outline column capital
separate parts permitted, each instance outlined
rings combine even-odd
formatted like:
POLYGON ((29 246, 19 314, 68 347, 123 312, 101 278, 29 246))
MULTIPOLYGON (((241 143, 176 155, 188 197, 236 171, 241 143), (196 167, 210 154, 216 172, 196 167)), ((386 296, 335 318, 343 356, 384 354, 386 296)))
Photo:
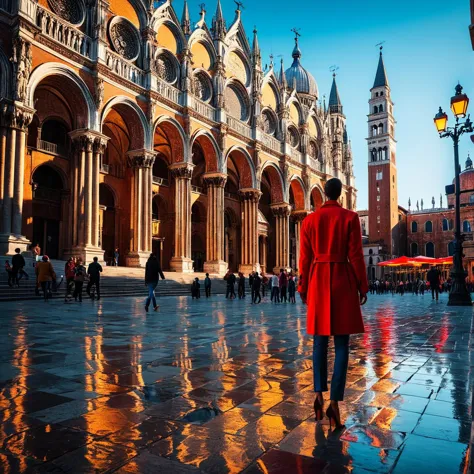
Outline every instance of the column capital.
POLYGON ((155 151, 151 151, 146 149, 138 149, 140 150, 135 150, 127 152, 128 163, 131 168, 152 168, 155 158, 157 154, 155 151))
POLYGON ((300 222, 304 220, 310 212, 311 211, 305 210, 296 210, 291 213, 291 217, 297 222, 300 222))
POLYGON ((88 129, 78 129, 68 133, 75 146, 79 149, 83 151, 92 151, 96 140, 102 141, 103 140, 108 140, 109 138, 102 134, 98 132, 88 129))
POLYGON ((203 178, 204 182, 207 186, 212 185, 218 187, 224 188, 227 180, 227 175, 223 173, 207 173, 203 175, 203 178))
POLYGON ((32 120, 36 110, 16 102, 13 102, 3 98, 0 102, 0 126, 19 129, 26 132, 28 127, 32 120))
POLYGON ((97 135, 94 139, 93 146, 94 152, 103 155, 107 146, 107 144, 110 139, 110 138, 104 135, 97 135))
POLYGON ((247 200, 251 201, 255 203, 258 203, 262 193, 260 190, 252 188, 245 188, 239 190, 239 194, 240 194, 242 200, 247 200))
POLYGON ((169 169, 172 175, 175 179, 179 178, 186 179, 191 179, 194 167, 194 165, 190 163, 176 163, 169 165, 169 169))
POLYGON ((272 212, 274 216, 279 217, 287 217, 290 215, 291 211, 291 206, 287 203, 283 202, 281 203, 271 204, 270 207, 272 212))

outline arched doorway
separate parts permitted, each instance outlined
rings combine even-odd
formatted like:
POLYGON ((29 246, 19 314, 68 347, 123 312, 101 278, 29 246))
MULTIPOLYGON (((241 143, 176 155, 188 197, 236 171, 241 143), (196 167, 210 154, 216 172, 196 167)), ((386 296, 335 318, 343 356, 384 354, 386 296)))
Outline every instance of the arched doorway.
POLYGON ((108 265, 112 263, 114 256, 114 251, 117 246, 116 241, 118 234, 116 228, 115 199, 112 190, 107 184, 101 183, 99 186, 99 245, 104 251, 104 258, 108 265))
POLYGON ((238 266, 240 262, 240 226, 238 225, 238 221, 234 211, 230 208, 226 208, 224 216, 224 234, 225 232, 224 246, 225 260, 228 264, 229 269, 234 272, 238 271, 238 266))
POLYGON ((40 165, 34 172, 32 177, 33 185, 33 236, 32 240, 34 244, 39 243, 42 250, 43 255, 47 255, 54 259, 59 258, 62 250, 61 245, 61 230, 63 218, 62 211, 62 198, 63 182, 61 176, 53 167, 46 165, 40 165))
POLYGON ((206 235, 206 217, 205 213, 206 211, 203 205, 197 202, 195 202, 192 207, 191 212, 191 224, 192 228, 191 231, 192 239, 191 248, 194 272, 202 272, 204 268, 204 263, 206 260, 206 248, 204 236, 206 235))
POLYGON ((313 212, 319 209, 324 203, 324 198, 322 193, 319 188, 316 186, 311 190, 310 201, 311 209, 313 212))

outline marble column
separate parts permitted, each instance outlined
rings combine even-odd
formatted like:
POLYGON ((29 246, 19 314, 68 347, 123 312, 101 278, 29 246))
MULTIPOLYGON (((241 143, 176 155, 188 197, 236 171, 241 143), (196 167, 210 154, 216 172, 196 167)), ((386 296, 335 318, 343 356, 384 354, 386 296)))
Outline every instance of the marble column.
POLYGON ((262 235, 262 248, 260 256, 261 263, 261 269, 262 273, 267 273, 266 265, 267 259, 267 253, 268 239, 266 235, 262 235))
POLYGON ((152 245, 152 237, 151 233, 152 221, 152 169, 156 152, 143 149, 127 152, 129 165, 133 169, 132 192, 131 221, 132 233, 130 245, 130 251, 126 258, 127 266, 141 267, 145 266, 151 251, 152 245))
POLYGON ((250 188, 240 189, 242 222, 241 231, 241 262, 239 269, 242 273, 247 274, 253 271, 260 271, 259 257, 258 240, 258 204, 261 194, 260 190, 250 188))
POLYGON ((302 222, 306 217, 308 215, 309 211, 304 210, 292 211, 291 217, 295 222, 295 229, 296 251, 296 266, 295 270, 299 270, 300 246, 300 239, 302 222))
POLYGON ((17 103, 12 103, 4 99, 0 101, 0 162, 1 168, 0 173, 1 177, 0 206, 2 217, 0 221, 0 254, 14 254, 14 249, 19 248, 23 251, 27 250, 30 243, 22 233, 23 213, 23 197, 25 181, 24 171, 25 167, 26 139, 27 129, 35 110, 17 103))
POLYGON ((208 203, 207 210, 207 215, 206 256, 207 260, 204 264, 204 271, 207 273, 220 274, 225 274, 229 264, 225 261, 224 248, 224 189, 227 178, 226 174, 218 173, 208 173, 203 176, 207 189, 207 199, 208 203))
POLYGON ((175 194, 175 228, 174 255, 171 260, 170 265, 171 270, 176 272, 189 273, 193 273, 193 262, 191 258, 191 181, 194 165, 187 163, 177 163, 169 166, 171 173, 174 178, 175 194))
POLYGON ((278 273, 280 269, 291 270, 289 264, 289 247, 290 243, 289 238, 289 216, 291 212, 291 206, 287 203, 278 203, 270 205, 272 212, 275 217, 276 255, 276 265, 273 270, 278 273))
POLYGON ((100 262, 104 262, 104 252, 99 245, 99 194, 100 154, 104 152, 108 137, 94 131, 83 129, 73 131, 69 134, 73 143, 73 153, 71 170, 72 194, 69 222, 71 229, 71 237, 70 246, 64 252, 64 258, 71 256, 80 256, 87 262, 91 262, 97 256, 100 262))

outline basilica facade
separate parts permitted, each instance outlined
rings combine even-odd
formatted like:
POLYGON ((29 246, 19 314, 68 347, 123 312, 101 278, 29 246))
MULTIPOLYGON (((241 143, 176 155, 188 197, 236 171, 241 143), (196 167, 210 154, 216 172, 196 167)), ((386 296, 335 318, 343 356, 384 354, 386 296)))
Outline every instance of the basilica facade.
POLYGON ((264 69, 256 30, 250 45, 238 6, 233 21, 225 21, 219 0, 211 20, 203 7, 192 24, 187 3, 179 16, 169 0, 157 2, 138 0, 0 0, 0 207, 0 253, 10 255, 17 246, 24 250, 33 242, 52 258, 80 256, 89 261, 95 256, 109 262, 118 247, 121 265, 142 266, 151 251, 157 252, 164 269, 182 272, 270 271, 276 268, 297 268, 300 224, 307 214, 324 204, 323 185, 329 177, 338 176, 344 183, 341 205, 354 210, 356 203, 351 148, 347 136, 343 108, 334 78, 328 104, 322 101, 315 78, 304 68, 297 34, 290 68, 272 61, 264 69))

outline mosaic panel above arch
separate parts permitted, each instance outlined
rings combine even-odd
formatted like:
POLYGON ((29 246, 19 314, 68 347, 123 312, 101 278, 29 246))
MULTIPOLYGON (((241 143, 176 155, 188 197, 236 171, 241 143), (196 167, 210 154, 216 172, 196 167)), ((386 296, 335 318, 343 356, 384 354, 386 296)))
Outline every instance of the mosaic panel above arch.
POLYGON ((167 49, 173 53, 173 54, 177 54, 178 50, 178 43, 174 33, 167 25, 163 24, 158 30, 156 38, 159 45, 167 49))
POLYGON ((308 122, 308 129, 310 137, 315 138, 317 138, 319 134, 318 135, 318 131, 315 118, 311 116, 308 122))
POLYGON ((76 26, 80 25, 84 22, 86 12, 85 7, 83 0, 48 0, 48 3, 54 13, 68 22, 76 26))
POLYGON ((208 50, 205 45, 199 42, 192 44, 191 51, 193 58, 193 63, 195 68, 201 68, 207 70, 211 68, 212 64, 212 60, 208 50))
POLYGON ((262 93, 262 104, 263 106, 272 108, 273 110, 277 110, 277 103, 278 103, 276 94, 272 86, 268 83, 266 83, 263 88, 262 93))
POLYGON ((111 19, 109 23, 109 35, 110 41, 115 51, 125 59, 133 62, 138 56, 140 52, 140 36, 135 26, 128 20, 122 17, 116 16, 111 19))
POLYGON ((290 106, 290 117, 293 122, 295 125, 299 125, 300 121, 300 113, 298 108, 295 104, 294 101, 290 106))
POLYGON ((125 18, 133 24, 136 28, 140 29, 140 21, 137 13, 134 7, 129 0, 109 0, 109 5, 110 11, 114 14, 112 15, 117 15, 125 18))
POLYGON ((239 55, 235 52, 231 52, 229 56, 226 72, 228 77, 232 77, 236 78, 247 86, 249 78, 248 69, 244 62, 239 55))

